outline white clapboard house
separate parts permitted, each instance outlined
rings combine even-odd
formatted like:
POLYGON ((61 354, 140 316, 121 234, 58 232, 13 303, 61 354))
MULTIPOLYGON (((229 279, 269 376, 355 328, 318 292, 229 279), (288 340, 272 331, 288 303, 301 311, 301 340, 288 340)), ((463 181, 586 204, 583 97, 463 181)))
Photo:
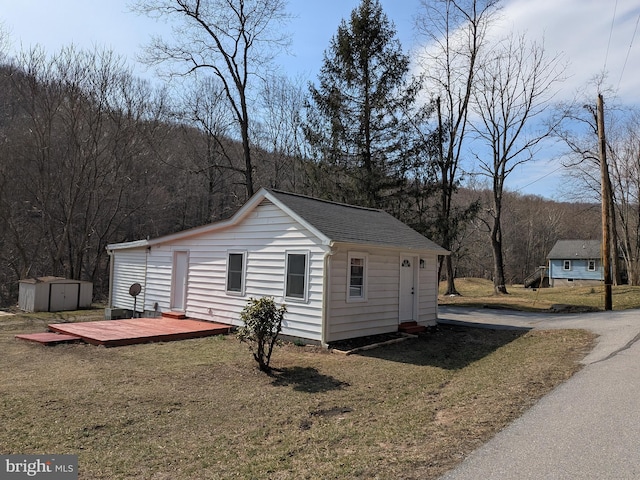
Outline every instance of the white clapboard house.
POLYGON ((189 318, 214 321, 239 326, 241 311, 251 297, 273 296, 277 302, 288 305, 282 334, 325 344, 338 340, 397 331, 399 323, 414 321, 423 326, 434 325, 437 318, 438 256, 450 253, 384 211, 325 201, 296 194, 262 188, 230 219, 153 239, 107 245, 111 263, 110 289, 108 311, 134 310, 134 299, 130 294, 130 287, 137 282, 142 288, 136 299, 137 313, 149 316, 167 312, 182 312, 189 318))

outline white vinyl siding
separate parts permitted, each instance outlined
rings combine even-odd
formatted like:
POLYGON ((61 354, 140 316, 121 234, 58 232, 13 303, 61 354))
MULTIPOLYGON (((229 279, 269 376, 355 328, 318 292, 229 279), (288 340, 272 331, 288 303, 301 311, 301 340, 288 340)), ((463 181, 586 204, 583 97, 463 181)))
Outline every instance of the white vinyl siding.
POLYGON ((265 201, 257 207, 238 224, 222 229, 174 241, 170 244, 154 245, 149 252, 147 274, 147 305, 158 302, 160 312, 169 310, 172 250, 189 250, 188 287, 186 297, 186 315, 191 318, 221 322, 237 326, 241 326, 240 313, 250 297, 272 296, 278 304, 284 303, 286 252, 298 253, 303 252, 307 255, 306 303, 287 301, 287 311, 283 323, 283 334, 321 341, 324 255, 327 248, 315 236, 274 205, 265 201), (229 252, 245 252, 245 273, 244 296, 227 294, 227 262, 229 252))
POLYGON ((438 292, 438 255, 431 253, 420 255, 421 263, 418 273, 418 285, 417 290, 419 290, 418 307, 418 323, 425 326, 431 326, 436 324, 438 309, 438 304, 437 300, 438 292))
POLYGON ((344 248, 337 248, 335 254, 330 257, 330 277, 331 281, 329 315, 327 341, 334 341, 349 338, 397 331, 398 325, 398 316, 399 256, 397 252, 373 249, 367 251, 368 257, 368 300, 363 302, 348 302, 348 292, 347 273, 349 265, 348 249, 344 248))
MULTIPOLYGON (((362 336, 393 332, 398 330, 399 314, 400 252, 389 249, 366 249, 367 258, 366 271, 368 298, 363 302, 352 302, 348 300, 348 270, 350 263, 349 250, 345 247, 337 247, 334 254, 330 258, 330 277, 331 281, 327 333, 327 342, 362 336)), ((425 325, 434 325, 437 318, 437 254, 423 254, 418 258, 425 259, 424 268, 419 268, 415 287, 418 297, 418 311, 416 317, 419 323, 425 325)))
MULTIPOLYGON (((173 255, 175 251, 189 251, 185 313, 190 318, 221 322, 241 326, 240 314, 250 298, 273 296, 277 304, 287 303, 287 310, 283 323, 283 334, 313 340, 322 340, 323 314, 326 321, 325 340, 329 342, 349 338, 397 331, 399 319, 399 289, 401 253, 410 255, 415 260, 424 259, 424 267, 417 270, 415 286, 417 296, 415 318, 423 325, 434 324, 437 316, 437 255, 433 253, 401 251, 397 249, 338 243, 330 246, 280 208, 265 200, 233 223, 227 223, 193 233, 187 232, 147 247, 118 248, 113 251, 114 271, 113 298, 123 305, 114 302, 114 307, 127 308, 133 300, 127 293, 131 284, 137 282, 143 285, 144 309, 164 312, 170 309, 173 255), (229 253, 243 253, 243 295, 228 292, 229 253), (296 296, 287 298, 287 258, 291 255, 304 255, 304 276, 289 279, 299 287, 288 290, 296 296), (356 261, 352 266, 352 259, 365 259, 362 271, 356 261), (354 297, 362 291, 363 297, 354 297), (325 260, 329 271, 325 272, 325 260)), ((300 275, 301 271, 294 268, 290 273, 300 275)), ((238 285, 235 276, 231 286, 238 285)))
POLYGON ((111 261, 114 262, 113 267, 113 287, 111 302, 111 307, 133 310, 134 306, 134 299, 129 293, 129 289, 133 283, 139 283, 142 287, 142 291, 138 296, 136 302, 136 308, 140 311, 145 303, 146 291, 147 250, 143 248, 137 249, 114 251, 111 261))
POLYGON ((159 312, 170 311, 171 285, 171 281, 173 254, 169 246, 154 246, 148 251, 147 262, 146 294, 145 299, 145 309, 157 303, 159 312))

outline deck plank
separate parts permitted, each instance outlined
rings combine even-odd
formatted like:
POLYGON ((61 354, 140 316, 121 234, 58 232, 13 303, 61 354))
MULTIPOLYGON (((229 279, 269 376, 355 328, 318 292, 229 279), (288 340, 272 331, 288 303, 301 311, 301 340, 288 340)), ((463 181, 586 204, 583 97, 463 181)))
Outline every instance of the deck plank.
POLYGON ((40 332, 42 333, 22 334, 15 335, 15 338, 23 340, 37 343, 48 346, 64 343, 72 343, 82 341, 80 337, 73 335, 63 334, 52 332, 40 332))
POLYGON ((120 320, 112 320, 72 323, 50 324, 49 329, 54 332, 76 336, 89 343, 96 345, 113 346, 128 345, 140 343, 177 340, 224 334, 229 333, 231 326, 218 323, 188 319, 177 319, 165 317, 158 318, 139 318, 120 320))

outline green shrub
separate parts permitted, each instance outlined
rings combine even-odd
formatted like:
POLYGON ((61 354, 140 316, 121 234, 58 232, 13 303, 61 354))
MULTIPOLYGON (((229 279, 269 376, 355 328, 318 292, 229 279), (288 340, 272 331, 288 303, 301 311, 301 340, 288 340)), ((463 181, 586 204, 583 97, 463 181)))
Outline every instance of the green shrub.
POLYGON ((263 297, 258 299, 250 298, 247 304, 243 309, 240 316, 245 325, 238 328, 237 333, 239 340, 248 344, 254 358, 258 364, 261 371, 270 372, 271 369, 269 365, 273 349, 276 344, 278 335, 281 331, 282 323, 287 308, 284 304, 277 308, 273 297, 263 297))

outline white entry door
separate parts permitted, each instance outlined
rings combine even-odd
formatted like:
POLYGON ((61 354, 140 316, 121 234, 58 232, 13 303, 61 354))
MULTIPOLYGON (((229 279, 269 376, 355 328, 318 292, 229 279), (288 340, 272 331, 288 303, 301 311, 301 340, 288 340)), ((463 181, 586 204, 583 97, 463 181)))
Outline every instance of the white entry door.
POLYGON ((415 261, 413 257, 406 256, 400 256, 400 271, 399 314, 399 321, 402 322, 415 320, 414 316, 415 294, 415 264, 414 266, 415 261))
POLYGON ((171 297, 171 310, 180 311, 185 311, 186 283, 187 285, 188 257, 188 251, 175 251, 173 258, 172 286, 171 297))

